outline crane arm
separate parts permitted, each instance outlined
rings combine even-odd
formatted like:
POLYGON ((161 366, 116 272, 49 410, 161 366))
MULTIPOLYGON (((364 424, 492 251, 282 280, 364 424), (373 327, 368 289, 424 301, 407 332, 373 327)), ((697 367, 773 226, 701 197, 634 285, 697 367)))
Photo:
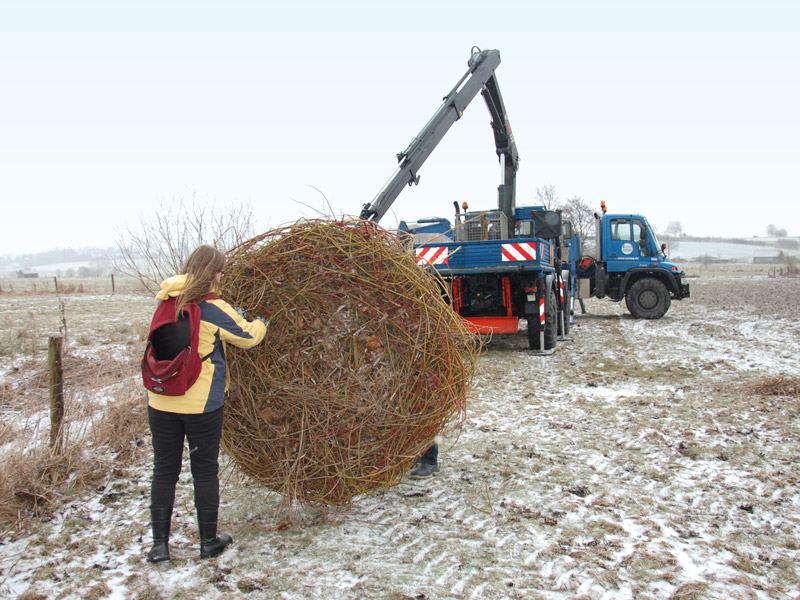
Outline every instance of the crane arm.
POLYGON ((515 211, 515 190, 516 174, 519 164, 519 157, 511 128, 510 123, 497 82, 496 77, 492 76, 487 81, 481 92, 492 119, 491 124, 494 135, 496 152, 500 161, 501 169, 501 182, 498 188, 498 209, 505 213, 510 223, 513 223, 515 211))
POLYGON ((444 99, 438 110, 404 151, 397 154, 399 165, 393 176, 370 203, 364 204, 360 217, 377 222, 381 219, 405 187, 419 182, 418 171, 453 124, 462 116, 465 109, 478 93, 483 90, 484 98, 494 119, 495 143, 503 145, 503 151, 498 144, 497 151, 499 156, 509 155, 511 165, 515 171, 518 160, 510 129, 505 118, 505 111, 493 73, 500 64, 500 54, 498 50, 480 50, 474 48, 468 63, 469 68, 444 99), (513 154, 506 150, 509 146, 513 149, 513 154))

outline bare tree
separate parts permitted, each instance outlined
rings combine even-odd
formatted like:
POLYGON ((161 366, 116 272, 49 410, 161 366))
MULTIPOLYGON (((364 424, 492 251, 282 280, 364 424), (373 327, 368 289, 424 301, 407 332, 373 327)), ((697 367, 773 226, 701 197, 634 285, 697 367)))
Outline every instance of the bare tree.
POLYGON ((550 210, 555 210, 560 207, 560 202, 556 194, 555 186, 551 185, 544 185, 536 188, 536 195, 537 201, 547 209, 550 210))
POLYGON ((162 280, 179 272, 185 259, 193 249, 202 244, 210 244, 223 251, 227 251, 253 235, 253 209, 249 203, 229 206, 207 206, 200 203, 193 197, 189 203, 180 197, 177 203, 164 204, 154 215, 141 215, 137 227, 128 226, 117 244, 118 254, 112 258, 113 269, 120 274, 136 277, 149 292, 153 293, 159 289, 162 280))
POLYGON ((571 221, 574 232, 578 234, 584 239, 588 239, 593 237, 595 232, 594 225, 595 220, 593 214, 594 212, 590 205, 579 196, 572 196, 566 200, 562 208, 562 212, 565 219, 571 221))
POLYGON ((678 250, 680 244, 679 239, 683 234, 683 230, 680 221, 669 221, 665 229, 664 233, 668 241, 667 244, 667 256, 671 258, 674 257, 674 252, 678 250))
POLYGON ((671 238, 675 238, 679 237, 683 234, 683 230, 680 221, 670 221, 667 226, 665 230, 665 234, 671 238))

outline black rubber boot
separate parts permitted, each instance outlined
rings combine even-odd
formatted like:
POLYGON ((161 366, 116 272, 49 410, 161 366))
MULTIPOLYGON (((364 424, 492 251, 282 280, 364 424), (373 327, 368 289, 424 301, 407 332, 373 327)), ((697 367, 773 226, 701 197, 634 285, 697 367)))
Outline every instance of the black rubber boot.
POLYGON ((200 538, 200 555, 201 559, 213 558, 221 554, 224 549, 233 542, 232 536, 225 534, 217 537, 217 523, 218 511, 197 510, 198 523, 198 527, 200 538))
POLYGON ((147 556, 147 561, 151 563, 158 563, 170 560, 168 542, 170 531, 172 508, 151 508, 151 522, 153 537, 153 545, 147 556))
POLYGON ((410 479, 427 479, 439 471, 438 464, 435 463, 425 462, 418 460, 409 471, 407 475, 410 479))
POLYGON ((438 461, 438 445, 435 441, 426 451, 423 455, 419 457, 407 474, 410 479, 426 479, 439 472, 438 461))

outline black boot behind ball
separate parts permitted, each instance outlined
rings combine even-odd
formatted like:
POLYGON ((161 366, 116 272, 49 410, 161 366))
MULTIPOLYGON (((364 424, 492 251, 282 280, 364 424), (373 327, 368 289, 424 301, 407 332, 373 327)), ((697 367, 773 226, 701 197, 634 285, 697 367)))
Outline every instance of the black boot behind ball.
POLYGON ((200 555, 201 559, 213 558, 221 554, 223 550, 233 542, 232 536, 225 534, 217 537, 217 511, 205 511, 197 510, 198 522, 198 527, 200 538, 200 555))

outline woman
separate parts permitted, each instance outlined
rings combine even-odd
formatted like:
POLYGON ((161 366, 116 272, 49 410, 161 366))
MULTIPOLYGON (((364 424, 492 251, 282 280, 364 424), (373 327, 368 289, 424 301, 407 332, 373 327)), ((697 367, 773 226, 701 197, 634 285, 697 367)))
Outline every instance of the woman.
MULTIPOLYGON (((201 315, 198 352, 203 359, 201 374, 183 396, 168 396, 148 391, 148 415, 153 444, 154 460, 150 507, 153 536, 153 546, 146 559, 155 563, 170 560, 168 542, 176 485, 181 471, 184 437, 188 440, 200 542, 200 557, 207 558, 217 556, 233 541, 230 535, 217 536, 217 519, 219 503, 218 459, 223 417, 224 397, 228 387, 225 354, 226 342, 242 348, 252 348, 264 339, 268 322, 260 318, 249 323, 240 309, 235 309, 215 295, 222 275, 225 261, 223 254, 211 246, 203 245, 194 250, 185 262, 181 274, 165 279, 156 298, 161 301, 176 296, 176 323, 187 305, 198 304, 201 315)), ((156 354, 160 352, 167 357, 186 344, 173 339, 180 334, 177 326, 158 336, 150 335, 156 354)))

